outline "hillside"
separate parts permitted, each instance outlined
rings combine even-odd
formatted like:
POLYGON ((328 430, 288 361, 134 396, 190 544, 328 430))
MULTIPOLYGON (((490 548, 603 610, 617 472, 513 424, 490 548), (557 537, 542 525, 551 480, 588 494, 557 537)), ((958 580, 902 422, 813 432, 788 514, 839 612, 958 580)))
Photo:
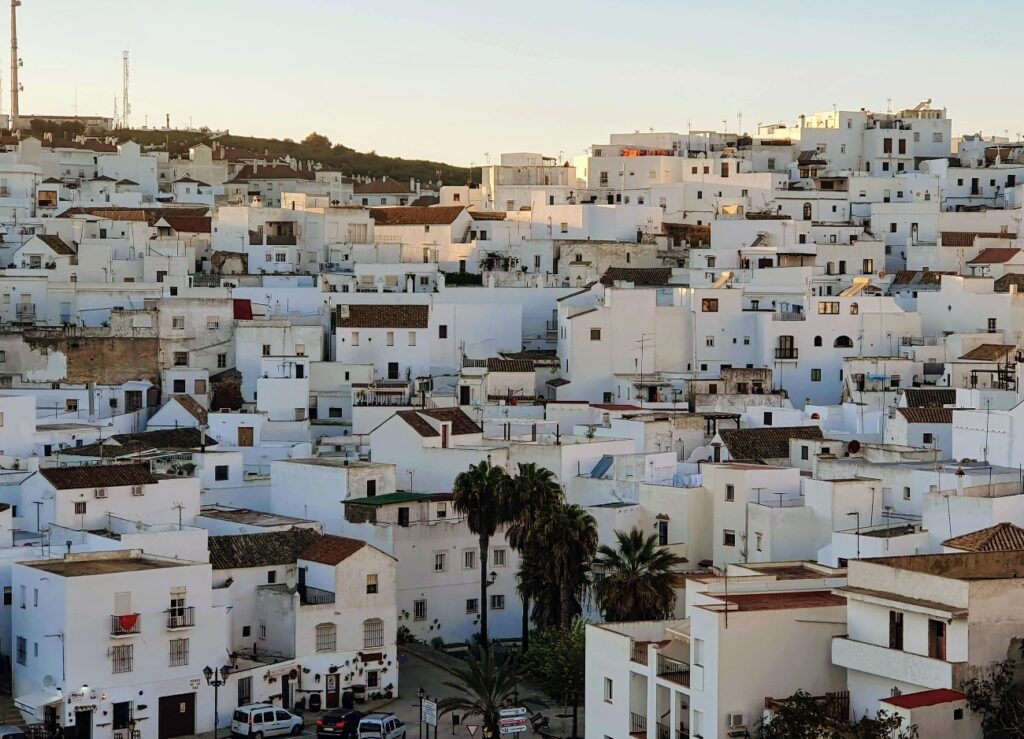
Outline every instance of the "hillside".
MULTIPOLYGON (((258 154, 266 153, 269 157, 289 155, 300 160, 313 160, 327 167, 340 170, 347 174, 377 177, 387 175, 403 181, 413 178, 426 182, 439 179, 445 184, 465 184, 470 176, 470 169, 439 162, 382 156, 372 152, 359 152, 340 144, 333 144, 324 137, 311 134, 302 142, 269 138, 231 135, 219 135, 215 137, 218 145, 250 150, 258 154)), ((144 147, 168 148, 172 153, 181 153, 197 143, 211 143, 213 139, 209 134, 193 131, 171 131, 134 130, 116 132, 120 140, 132 139, 144 147)), ((473 181, 479 182, 479 170, 475 170, 473 181)))

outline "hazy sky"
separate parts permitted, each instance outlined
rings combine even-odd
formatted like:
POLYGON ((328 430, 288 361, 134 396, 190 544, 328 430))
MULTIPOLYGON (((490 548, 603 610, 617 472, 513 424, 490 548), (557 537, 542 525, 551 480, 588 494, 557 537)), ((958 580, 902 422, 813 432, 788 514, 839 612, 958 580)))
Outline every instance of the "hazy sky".
MULTIPOLYGON (((110 114, 121 87, 121 50, 132 51, 132 124, 162 125, 167 112, 173 125, 208 125, 235 133, 300 138, 314 129, 353 148, 386 154, 482 164, 486 152, 529 151, 575 156, 613 131, 697 129, 736 125, 739 111, 746 131, 760 122, 795 121, 797 114, 839 108, 909 107, 928 97, 950 110, 955 133, 1024 131, 1024 99, 1016 91, 1024 50, 1014 32, 1024 20, 1024 3, 1006 0, 974 4, 941 0, 858 0, 691 2, 687 0, 517 0, 501 3, 460 0, 290 0, 23 0, 19 26, 23 112, 71 113, 76 101, 80 114, 110 114)), ((3 112, 8 111, 9 76, 3 65, 3 112)))

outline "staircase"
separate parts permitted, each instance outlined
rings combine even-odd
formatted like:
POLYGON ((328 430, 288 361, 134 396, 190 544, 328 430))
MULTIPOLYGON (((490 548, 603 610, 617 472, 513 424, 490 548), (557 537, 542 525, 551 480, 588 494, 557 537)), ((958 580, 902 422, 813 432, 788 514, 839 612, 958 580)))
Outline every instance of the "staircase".
POLYGON ((13 698, 8 691, 0 694, 0 726, 24 726, 24 719, 21 713, 15 706, 13 698))

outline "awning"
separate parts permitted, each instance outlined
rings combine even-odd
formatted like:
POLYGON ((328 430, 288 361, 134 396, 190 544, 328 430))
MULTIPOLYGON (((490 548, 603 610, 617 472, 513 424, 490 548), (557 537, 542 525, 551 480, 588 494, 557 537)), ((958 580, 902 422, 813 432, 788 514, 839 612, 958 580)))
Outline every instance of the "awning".
POLYGON ((38 691, 24 696, 15 698, 15 706, 23 712, 41 718, 41 709, 47 706, 54 705, 63 702, 63 695, 59 693, 55 693, 51 691, 38 691))

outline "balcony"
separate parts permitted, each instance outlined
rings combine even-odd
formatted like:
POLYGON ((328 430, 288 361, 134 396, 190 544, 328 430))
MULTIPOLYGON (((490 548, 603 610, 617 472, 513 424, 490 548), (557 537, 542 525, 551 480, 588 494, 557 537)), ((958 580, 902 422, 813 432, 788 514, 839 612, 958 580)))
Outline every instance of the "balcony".
POLYGON ((630 736, 636 739, 646 739, 647 731, 647 716, 631 712, 630 715, 630 736))
POLYGON ((644 665, 648 665, 648 647, 651 642, 641 641, 633 641, 631 644, 631 661, 638 664, 644 665))
POLYGON ((774 311, 772 317, 772 321, 806 321, 806 314, 801 311, 774 311))
POLYGON ((686 688, 690 688, 690 665, 684 662, 659 655, 657 661, 657 676, 665 680, 669 681, 686 688))
POLYGON ((116 638, 129 636, 139 634, 141 630, 141 616, 137 613, 112 616, 111 617, 110 635, 116 638))
POLYGON ((857 670, 889 679, 921 686, 925 689, 956 688, 966 676, 967 662, 955 663, 851 639, 847 636, 839 636, 832 639, 832 661, 836 666, 857 670))
POLYGON ((335 603, 336 597, 335 593, 321 589, 305 585, 300 593, 301 605, 316 605, 331 604, 335 603))
POLYGON ((194 607, 177 607, 167 610, 167 629, 174 630, 190 628, 195 626, 195 611, 194 607))
POLYGON ((20 321, 30 321, 35 320, 36 312, 36 308, 35 304, 29 303, 19 303, 16 307, 16 318, 20 321))
POLYGON ((798 358, 798 349, 793 347, 775 347, 775 360, 792 361, 796 361, 798 358))

